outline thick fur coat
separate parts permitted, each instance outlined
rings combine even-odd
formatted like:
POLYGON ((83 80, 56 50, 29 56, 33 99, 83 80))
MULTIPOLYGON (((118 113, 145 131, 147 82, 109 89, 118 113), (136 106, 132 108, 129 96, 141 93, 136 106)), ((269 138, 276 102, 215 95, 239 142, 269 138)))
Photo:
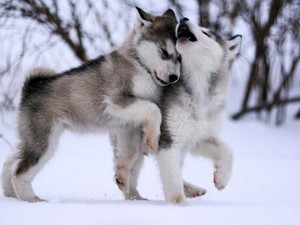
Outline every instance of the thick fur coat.
POLYGON ((123 130, 135 128, 143 129, 143 145, 146 151, 153 152, 157 150, 161 121, 161 112, 158 106, 163 86, 177 81, 179 77, 180 65, 175 49, 175 29, 177 21, 173 10, 168 10, 161 16, 154 16, 137 8, 138 20, 122 46, 106 56, 101 56, 79 67, 60 73, 56 73, 48 69, 35 69, 24 84, 19 111, 18 128, 20 143, 15 153, 5 162, 2 175, 3 190, 6 196, 15 197, 21 200, 33 202, 42 200, 34 193, 31 183, 36 175, 54 153, 60 134, 66 129, 82 132, 123 130))

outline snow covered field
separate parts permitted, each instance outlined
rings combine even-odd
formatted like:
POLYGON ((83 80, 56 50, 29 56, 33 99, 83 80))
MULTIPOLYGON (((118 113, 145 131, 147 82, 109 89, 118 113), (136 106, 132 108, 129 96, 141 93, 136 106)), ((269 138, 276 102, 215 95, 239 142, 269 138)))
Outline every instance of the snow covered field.
MULTIPOLYGON (((183 173, 187 180, 207 189, 208 193, 204 197, 188 200, 187 205, 171 205, 164 202, 156 163, 153 157, 147 157, 140 177, 139 188, 141 195, 151 200, 146 202, 132 201, 124 201, 113 179, 112 151, 106 134, 98 134, 80 135, 66 132, 61 139, 58 151, 53 159, 46 166, 34 181, 33 185, 36 192, 39 196, 50 201, 46 203, 28 203, 4 197, 1 189, 0 200, 0 225, 51 225, 55 224, 66 225, 112 224, 116 225, 167 224, 244 225, 297 225, 300 220, 300 135, 300 123, 291 121, 280 128, 276 128, 272 125, 267 125, 250 118, 240 122, 226 121, 222 134, 223 139, 231 145, 235 154, 235 160, 233 177, 226 189, 220 192, 214 188, 212 180, 213 168, 211 163, 205 159, 188 157, 186 161, 183 173)), ((7 115, 4 121, 1 121, 0 133, 5 134, 6 138, 14 145, 17 141, 15 136, 13 115, 7 115)), ((12 149, 0 138, 0 167, 12 149)))
MULTIPOLYGON (((151 201, 125 201, 114 182, 112 149, 110 145, 106 134, 94 134, 82 135, 66 132, 61 138, 57 152, 53 158, 37 176, 33 183, 34 190, 40 197, 49 201, 40 203, 29 203, 10 198, 4 197, 0 179, 0 225, 148 225, 280 225, 298 225, 300 220, 300 122, 288 120, 286 124, 279 128, 260 122, 250 116, 238 122, 226 121, 222 130, 221 136, 232 147, 235 157, 233 175, 229 185, 221 192, 215 189, 213 182, 213 167, 210 161, 200 158, 187 157, 184 167, 183 176, 190 182, 207 189, 206 195, 200 198, 189 199, 186 205, 170 205, 165 202, 159 177, 159 173, 154 157, 147 157, 139 180, 139 189, 142 196, 147 198, 151 201)), ((5 135, 5 139, 0 137, 0 174, 5 160, 17 144, 15 114, 8 114, 0 119, 0 134, 5 135)), ((241 97, 241 91, 229 94, 234 98, 228 103, 230 111, 239 104, 237 98, 241 97)), ((186 1, 190 4, 188 18, 196 20, 197 7, 186 1)), ((153 5, 149 6, 145 4, 144 8, 163 8, 163 1, 158 1, 153 5)), ((243 45, 247 48, 247 32, 240 28, 239 32, 244 36, 243 45)), ((235 72, 242 75, 246 74, 244 69, 235 68, 235 72)))

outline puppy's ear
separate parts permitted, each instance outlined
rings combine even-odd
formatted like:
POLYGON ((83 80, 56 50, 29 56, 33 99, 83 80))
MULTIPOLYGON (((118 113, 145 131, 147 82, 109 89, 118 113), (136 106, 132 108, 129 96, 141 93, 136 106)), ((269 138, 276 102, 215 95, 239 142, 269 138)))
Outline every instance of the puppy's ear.
POLYGON ((163 15, 164 16, 174 18, 176 19, 176 16, 173 10, 172 9, 168 9, 163 15))
POLYGON ((232 59, 239 53, 241 46, 242 40, 242 36, 240 35, 236 35, 234 36, 228 40, 227 39, 226 45, 227 43, 227 47, 229 50, 231 60, 232 59))
POLYGON ((155 18, 156 17, 152 15, 148 13, 147 13, 140 8, 138 7, 136 7, 137 13, 139 19, 142 23, 143 25, 148 26, 152 24, 155 18))

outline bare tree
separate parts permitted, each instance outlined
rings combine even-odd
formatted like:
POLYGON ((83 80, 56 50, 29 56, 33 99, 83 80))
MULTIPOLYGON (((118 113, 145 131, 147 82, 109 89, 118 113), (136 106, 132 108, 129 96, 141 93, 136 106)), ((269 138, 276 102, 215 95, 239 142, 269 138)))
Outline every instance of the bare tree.
MULTIPOLYGON (((275 0, 253 0, 255 1, 243 0, 220 1, 214 0, 196 0, 198 6, 199 20, 199 24, 210 28, 226 36, 231 36, 237 20, 242 20, 244 25, 248 27, 253 43, 255 49, 253 59, 249 65, 250 70, 240 110, 231 117, 236 120, 239 119, 245 115, 253 112, 262 117, 262 112, 267 115, 266 120, 270 117, 272 111, 275 111, 276 116, 275 121, 278 126, 284 122, 286 111, 286 105, 300 102, 300 96, 290 96, 290 88, 293 84, 295 77, 299 76, 300 50, 299 43, 300 37, 299 33, 300 9, 300 2, 295 0, 285 0, 281 1, 275 0), (257 101, 253 104, 250 100, 254 95, 257 101)), ((181 1, 170 0, 170 2, 182 16, 183 10, 181 1)), ((300 108, 296 118, 300 117, 300 108)))
MULTIPOLYGON (((4 60, 0 61, 0 109, 14 109, 15 105, 14 99, 19 92, 14 86, 21 70, 27 63, 27 58, 32 58, 39 59, 45 52, 49 53, 53 49, 63 49, 63 53, 59 54, 57 62, 66 61, 67 55, 72 55, 71 61, 81 63, 99 55, 107 52, 121 41, 117 38, 126 34, 132 21, 123 10, 127 11, 140 3, 138 0, 115 1, 103 0, 99 1, 87 0, 67 0, 63 1, 51 0, 20 0, 16 1, 4 0, 0 5, 0 37, 4 47, 5 54, 1 56, 4 60), (8 74, 10 82, 2 82, 8 74), (7 83, 6 87, 1 83, 7 83)), ((300 96, 291 96, 290 91, 299 76, 300 45, 299 40, 300 2, 296 0, 228 0, 194 0, 193 2, 197 7, 196 12, 199 16, 199 24, 206 26, 225 36, 230 36, 237 25, 237 21, 248 29, 255 49, 253 57, 250 61, 248 78, 240 110, 231 117, 238 120, 245 115, 253 112, 260 116, 265 115, 269 116, 274 111, 276 115, 276 124, 283 124, 286 113, 286 106, 291 103, 299 103, 300 96), (255 102, 249 102, 254 96, 255 102)), ((165 6, 174 8, 179 17, 189 16, 191 12, 187 10, 185 1, 175 0, 169 0, 165 6)), ((300 118, 300 109, 295 117, 300 118)))
POLYGON ((56 49, 57 46, 64 49, 63 55, 59 55, 57 61, 65 60, 70 55, 74 56, 73 61, 80 63, 85 62, 96 56, 107 52, 117 44, 118 40, 114 34, 114 30, 118 30, 118 34, 127 32, 129 25, 130 17, 122 12, 121 8, 127 7, 127 3, 119 4, 119 8, 112 4, 107 0, 98 1, 86 0, 67 0, 63 1, 51 0, 20 0, 16 1, 6 0, 0 3, 0 33, 1 41, 6 48, 2 49, 5 59, 0 65, 0 86, 3 79, 4 75, 9 75, 11 80, 8 85, 2 87, 0 93, 0 98, 1 109, 14 109, 14 99, 18 92, 13 83, 20 76, 19 73, 24 66, 28 62, 27 58, 32 58, 33 55, 38 60, 45 52, 49 53, 51 49, 56 49), (119 18, 118 20, 110 21, 112 17, 119 18))
MULTIPOLYGON (((51 0, 4 0, 0 2, 0 40, 1 44, 0 53, 0 116, 7 112, 16 108, 17 96, 19 95, 22 81, 22 71, 26 71, 37 64, 40 59, 46 58, 50 67, 57 69, 65 68, 82 63, 100 54, 104 54, 117 44, 119 40, 114 31, 118 30, 117 35, 128 32, 130 17, 123 12, 124 7, 127 11, 129 7, 127 2, 120 4, 112 4, 107 0, 96 1, 90 0, 67 0, 63 1, 51 0), (111 21, 111 18, 118 18, 118 20, 111 21)), ((4 135, 0 133, 0 137, 6 144, 10 146, 9 140, 4 135)))
MULTIPOLYGON (((101 11, 105 11, 106 14, 111 11, 110 5, 106 0, 96 3, 91 0, 80 1, 68 0, 64 1, 65 5, 55 0, 20 0, 18 1, 5 1, 4 3, 0 3, 1 17, 2 23, 11 20, 29 20, 29 23, 35 23, 32 25, 26 23, 25 31, 23 35, 23 41, 29 41, 26 37, 27 33, 37 31, 37 29, 42 28, 48 32, 49 38, 53 36, 58 37, 60 41, 64 42, 78 59, 83 62, 87 61, 89 57, 86 49, 90 49, 96 46, 98 40, 106 40, 108 43, 110 48, 115 45, 114 41, 112 38, 112 29, 110 29, 112 24, 108 24, 108 20, 101 16, 101 11), (84 20, 88 17, 92 18, 93 25, 88 27, 84 20), (98 32, 93 32, 93 30, 98 32)), ((125 20, 124 23, 126 23, 126 19, 119 11, 119 15, 115 15, 116 17, 120 17, 125 20)), ((22 51, 25 52, 27 47, 25 42, 22 51)))
POLYGON ((252 6, 246 1, 240 1, 241 17, 249 24, 254 42, 255 46, 255 56, 250 68, 251 68, 241 108, 239 112, 232 116, 233 119, 238 119, 247 113, 267 111, 269 115, 273 108, 277 108, 276 123, 278 125, 283 123, 285 116, 285 105, 289 103, 300 102, 300 96, 296 97, 289 97, 289 90, 293 80, 299 72, 298 66, 300 62, 299 25, 299 2, 295 1, 281 1, 273 0, 267 4, 263 1, 252 1, 252 6), (257 91, 256 105, 250 107, 249 102, 251 94, 257 91), (277 88, 274 83, 276 72, 281 76, 281 81, 277 88), (261 14, 267 11, 262 7, 269 7, 267 19, 261 14), (292 44, 294 48, 284 45, 287 43, 292 44), (298 7, 298 12, 292 10, 298 7), (290 63, 285 62, 289 58, 290 63))
POLYGON ((300 96, 293 97, 289 96, 290 88, 299 72, 300 53, 299 44, 299 2, 295 1, 276 1, 278 0, 262 1, 258 0, 254 1, 241 0, 237 1, 206 1, 199 0, 200 23, 206 24, 216 30, 226 35, 230 35, 237 19, 242 19, 249 28, 250 32, 255 47, 254 60, 249 64, 250 69, 241 107, 240 111, 232 116, 233 119, 239 119, 248 113, 255 112, 262 118, 261 112, 266 112, 267 120, 274 110, 276 115, 275 122, 278 126, 283 123, 285 118, 287 104, 300 102, 300 96), (218 14, 214 20, 208 13, 212 3, 216 5, 213 7, 218 9, 218 14), (250 103, 250 96, 256 96, 256 103, 250 103), (289 42, 295 47, 290 49, 288 42, 289 42), (230 27, 228 29, 224 31, 224 27, 230 27), (286 62, 289 58, 289 63, 286 62), (202 18, 203 16, 208 18, 202 18))

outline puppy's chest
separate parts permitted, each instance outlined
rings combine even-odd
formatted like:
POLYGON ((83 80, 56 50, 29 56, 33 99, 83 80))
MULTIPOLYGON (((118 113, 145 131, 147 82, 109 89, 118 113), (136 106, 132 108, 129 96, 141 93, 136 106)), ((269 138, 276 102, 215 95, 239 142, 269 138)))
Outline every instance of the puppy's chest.
POLYGON ((209 119, 209 106, 203 104, 199 104, 191 103, 188 108, 187 112, 189 112, 189 117, 188 117, 190 125, 191 124, 193 124, 193 129, 196 130, 201 128, 202 130, 205 126, 206 127, 210 124, 208 123, 207 123, 209 119))
POLYGON ((141 75, 138 75, 134 76, 132 83, 133 88, 132 90, 134 95, 138 97, 158 103, 160 99, 161 95, 161 87, 155 84, 150 74, 145 74, 141 75))
POLYGON ((189 130, 190 136, 196 138, 194 139, 198 139, 207 135, 209 136, 211 134, 215 132, 218 128, 217 123, 219 122, 219 118, 222 112, 223 112, 223 108, 221 103, 214 101, 207 102, 191 101, 187 106, 186 111, 188 115, 187 120, 188 120, 187 124, 189 125, 189 130))

